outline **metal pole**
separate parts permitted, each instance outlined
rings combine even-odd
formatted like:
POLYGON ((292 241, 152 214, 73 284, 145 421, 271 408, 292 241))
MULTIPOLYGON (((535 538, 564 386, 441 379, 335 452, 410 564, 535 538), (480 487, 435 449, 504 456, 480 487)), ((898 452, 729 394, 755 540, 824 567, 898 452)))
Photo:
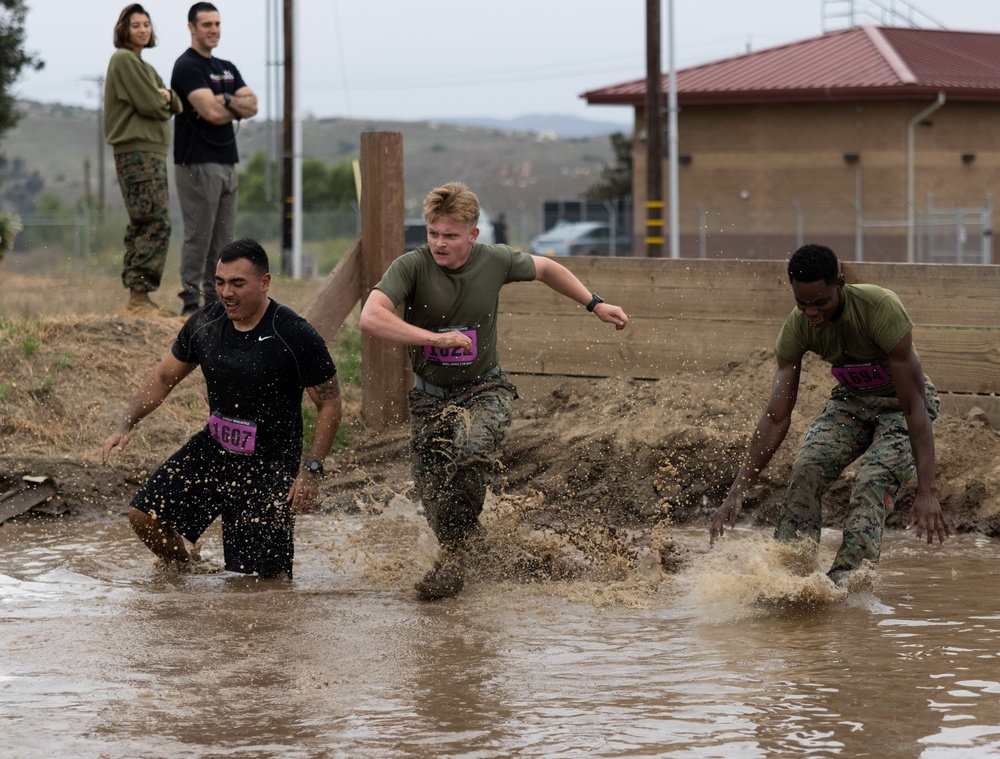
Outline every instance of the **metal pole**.
POLYGON ((981 213, 982 224, 981 228, 982 246, 982 264, 992 264, 992 259, 991 233, 992 227, 992 191, 987 193, 987 202, 981 213))
POLYGON ((105 139, 103 131, 103 117, 105 77, 101 76, 83 77, 84 81, 90 81, 96 83, 98 92, 97 125, 97 157, 98 191, 96 202, 99 221, 103 216, 103 210, 105 203, 105 139))
POLYGON ((916 259, 915 252, 915 236, 916 214, 914 192, 915 194, 915 172, 914 167, 915 155, 915 127, 929 115, 944 105, 945 101, 945 95, 943 91, 938 93, 937 101, 921 111, 908 122, 907 129, 907 192, 906 199, 908 215, 907 236, 907 263, 914 263, 916 259))
POLYGON ((855 256, 857 261, 863 261, 863 216, 862 193, 863 189, 862 180, 862 169, 859 162, 855 168, 856 175, 855 180, 855 224, 856 228, 855 239, 856 249, 855 256))
POLYGON ((607 211, 609 224, 609 256, 613 257, 617 256, 617 250, 618 220, 616 210, 613 204, 610 201, 604 200, 603 205, 607 211))
MULTIPOLYGON (((274 63, 271 74, 275 96, 273 114, 273 119, 276 123, 279 119, 277 103, 282 102, 283 95, 282 86, 282 74, 283 62, 282 57, 281 0, 273 0, 273 12, 275 33, 273 37, 273 59, 274 63)), ((275 128, 272 135, 271 152, 276 168, 278 165, 282 147, 282 135, 279 130, 275 128)), ((281 191, 281 180, 280 171, 275 171, 272 183, 272 197, 277 199, 281 191)), ((276 206, 281 207, 280 199, 276 206)))
POLYGON ((792 200, 796 213, 796 247, 799 248, 803 246, 804 242, 804 216, 802 210, 801 205, 797 199, 792 200))
POLYGON ((265 188, 264 198, 266 202, 270 203, 272 199, 272 159, 271 150, 273 142, 273 133, 274 127, 273 120, 271 67, 275 64, 272 55, 272 10, 275 0, 265 0, 265 58, 266 62, 265 75, 265 116, 267 125, 266 131, 265 188))
POLYGON ((282 206, 283 210, 282 229, 282 273, 290 275, 293 243, 294 189, 293 185, 294 125, 294 34, 294 0, 283 0, 284 48, 284 92, 282 138, 282 206))
POLYGON ((668 96, 668 132, 669 148, 668 152, 669 172, 670 258, 675 259, 680 258, 679 225, 679 178, 678 174, 679 154, 677 79, 675 65, 674 0, 668 0, 669 91, 668 96))
MULTIPOLYGON (((303 224, 302 209, 302 122, 301 109, 299 105, 302 101, 301 92, 301 76, 296 76, 294 83, 295 90, 294 101, 296 105, 294 112, 293 149, 293 199, 292 208, 293 212, 292 227, 292 269, 291 274, 294 279, 302 279, 302 228, 303 224)), ((301 28, 301 18, 303 2, 295 5, 293 16, 296 34, 301 28)), ((301 55, 301 51, 297 46, 293 51, 293 55, 297 58, 301 55)), ((301 70, 297 64, 302 61, 297 61, 295 70, 301 70)))
POLYGON ((97 76, 99 104, 97 116, 98 162, 98 199, 97 210, 99 223, 103 220, 106 197, 105 192, 106 185, 105 180, 105 148, 106 144, 103 132, 104 83, 105 77, 97 76))
POLYGON ((699 257, 703 259, 707 258, 707 228, 708 222, 706 209, 699 200, 697 204, 699 211, 699 257))

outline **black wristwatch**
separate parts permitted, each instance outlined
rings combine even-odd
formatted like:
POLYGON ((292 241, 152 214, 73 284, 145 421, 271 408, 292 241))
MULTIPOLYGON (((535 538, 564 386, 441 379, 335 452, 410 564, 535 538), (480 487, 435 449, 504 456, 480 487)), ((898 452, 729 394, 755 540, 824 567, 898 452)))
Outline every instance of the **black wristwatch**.
POLYGON ((232 94, 227 92, 228 93, 223 93, 224 102, 224 106, 233 113, 236 118, 239 119, 239 115, 232 109, 231 103, 233 96, 232 94))
POLYGON ((314 474, 323 475, 324 471, 323 462, 317 459, 305 459, 302 466, 307 471, 314 474))
POLYGON ((601 303, 604 303, 604 301, 600 296, 595 293, 592 293, 592 299, 586 307, 588 312, 593 312, 596 306, 601 303))

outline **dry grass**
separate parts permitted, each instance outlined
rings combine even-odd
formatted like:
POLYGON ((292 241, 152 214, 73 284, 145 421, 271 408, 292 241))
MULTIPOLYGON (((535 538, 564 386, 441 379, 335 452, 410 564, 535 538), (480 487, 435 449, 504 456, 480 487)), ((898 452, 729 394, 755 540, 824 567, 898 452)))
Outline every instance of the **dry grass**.
MULTIPOLYGON (((33 319, 55 317, 120 314, 127 301, 128 294, 120 279, 120 261, 108 254, 83 259, 54 251, 34 251, 30 253, 8 255, 0 264, 0 316, 33 319)), ((297 311, 304 310, 321 286, 323 279, 295 280, 276 274, 270 291, 274 298, 297 311)), ((176 294, 179 290, 178 258, 172 249, 167 263, 161 288, 152 298, 160 305, 179 312, 180 301, 176 294)))
MULTIPOLYGON (((89 459, 111 429, 131 395, 172 342, 183 321, 178 317, 136 317, 123 311, 128 297, 118 274, 118 263, 107 256, 81 259, 45 251, 10 256, 0 263, 0 438, 0 453, 42 457, 56 451, 72 458, 89 459)), ((165 454, 204 423, 207 406, 203 381, 199 374, 184 383, 157 412, 157 421, 138 433, 146 439, 134 449, 165 454)), ((357 314, 341 331, 331 348, 340 369, 345 405, 345 435, 358 415, 361 389, 352 383, 358 363, 357 314)), ((271 286, 271 296, 301 313, 322 285, 322 278, 295 281, 277 274, 271 286)), ((164 284, 154 298, 160 305, 179 310, 179 276, 169 259, 164 284)), ((312 404, 305 404, 308 426, 312 404)))

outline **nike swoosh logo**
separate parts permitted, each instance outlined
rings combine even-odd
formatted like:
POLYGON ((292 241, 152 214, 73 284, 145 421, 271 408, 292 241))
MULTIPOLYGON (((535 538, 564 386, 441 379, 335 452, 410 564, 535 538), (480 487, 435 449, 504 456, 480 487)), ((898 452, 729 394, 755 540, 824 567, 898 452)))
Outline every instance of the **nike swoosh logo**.
POLYGON ((268 335, 266 336, 259 336, 258 338, 258 342, 263 341, 267 339, 269 339, 273 337, 273 335, 268 335))

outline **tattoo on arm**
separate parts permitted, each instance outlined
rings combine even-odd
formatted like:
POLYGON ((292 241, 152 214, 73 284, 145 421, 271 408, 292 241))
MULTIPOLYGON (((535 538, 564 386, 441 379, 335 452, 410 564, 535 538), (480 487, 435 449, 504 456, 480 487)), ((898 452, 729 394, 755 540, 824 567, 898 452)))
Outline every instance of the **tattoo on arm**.
POLYGON ((335 376, 318 385, 314 389, 321 400, 332 400, 340 397, 340 393, 339 382, 335 376))

